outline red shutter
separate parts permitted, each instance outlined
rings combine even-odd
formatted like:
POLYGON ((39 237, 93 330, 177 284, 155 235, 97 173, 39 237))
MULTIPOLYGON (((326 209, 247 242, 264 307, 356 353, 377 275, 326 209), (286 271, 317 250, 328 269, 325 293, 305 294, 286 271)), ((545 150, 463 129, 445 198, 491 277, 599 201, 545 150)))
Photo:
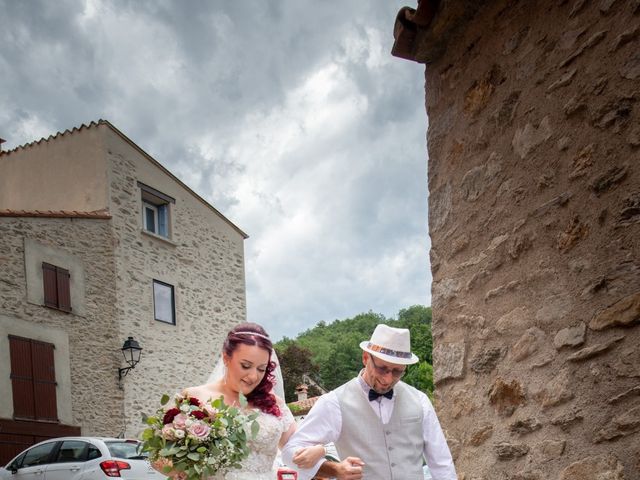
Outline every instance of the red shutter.
POLYGON ((71 312, 70 293, 70 275, 68 270, 63 269, 59 267, 56 267, 57 277, 57 296, 58 308, 66 312, 71 312))
POLYGON ((70 285, 70 275, 68 270, 43 262, 42 265, 43 273, 44 295, 44 302, 45 306, 58 309, 67 312, 71 312, 70 285))
POLYGON ((51 421, 58 421, 57 416, 56 383, 55 379, 54 348, 53 344, 10 335, 11 375, 13 394, 14 417, 20 419, 29 419, 51 421))
POLYGON ((55 266, 44 262, 42 262, 44 290, 44 304, 49 307, 58 308, 57 274, 55 266))
POLYGON ((31 341, 35 405, 35 413, 36 419, 53 421, 57 421, 56 382, 55 377, 54 354, 54 345, 47 343, 33 340, 31 341))
POLYGON ((34 399, 31 348, 30 340, 18 337, 9 336, 10 346, 11 372, 10 376, 12 383, 13 397, 14 417, 19 418, 35 419, 35 406, 34 399))

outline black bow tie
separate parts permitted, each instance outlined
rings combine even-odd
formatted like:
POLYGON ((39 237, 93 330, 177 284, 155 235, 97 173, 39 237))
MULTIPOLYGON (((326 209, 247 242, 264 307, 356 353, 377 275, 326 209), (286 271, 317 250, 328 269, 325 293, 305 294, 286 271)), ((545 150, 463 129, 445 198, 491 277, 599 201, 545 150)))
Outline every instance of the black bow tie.
POLYGON ((382 396, 387 397, 385 398, 391 399, 393 396, 393 389, 383 394, 379 393, 372 389, 370 389, 368 395, 369 402, 377 399, 382 396))

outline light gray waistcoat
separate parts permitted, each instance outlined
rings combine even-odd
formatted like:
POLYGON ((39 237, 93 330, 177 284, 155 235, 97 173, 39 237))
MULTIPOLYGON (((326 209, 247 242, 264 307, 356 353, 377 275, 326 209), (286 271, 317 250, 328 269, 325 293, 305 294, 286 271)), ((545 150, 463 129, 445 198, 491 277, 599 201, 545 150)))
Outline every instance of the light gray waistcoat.
POLYGON ((423 436, 422 427, 423 413, 416 389, 401 382, 394 387, 394 407, 389 423, 383 424, 371 407, 356 377, 335 390, 340 406, 342 418, 342 427, 340 435, 335 445, 341 460, 349 456, 359 457, 366 463, 363 472, 365 480, 423 480, 423 436))

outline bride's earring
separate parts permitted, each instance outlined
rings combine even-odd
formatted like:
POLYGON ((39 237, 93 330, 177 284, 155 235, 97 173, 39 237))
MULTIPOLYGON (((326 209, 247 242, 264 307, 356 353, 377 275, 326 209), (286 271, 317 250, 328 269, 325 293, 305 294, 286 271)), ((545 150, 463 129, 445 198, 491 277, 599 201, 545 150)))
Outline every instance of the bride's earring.
POLYGON ((223 366, 223 384, 226 385, 227 383, 227 372, 228 374, 227 366, 225 363, 223 366))

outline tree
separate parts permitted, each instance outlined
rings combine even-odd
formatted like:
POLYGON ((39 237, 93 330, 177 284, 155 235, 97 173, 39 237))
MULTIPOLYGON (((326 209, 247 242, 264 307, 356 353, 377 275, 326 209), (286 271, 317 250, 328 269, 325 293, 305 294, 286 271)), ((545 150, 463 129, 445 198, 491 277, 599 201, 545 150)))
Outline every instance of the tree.
MULTIPOLYGON (((317 379, 319 372, 319 366, 312 361, 312 352, 301 346, 293 340, 286 338, 276 344, 275 347, 281 367, 284 382, 285 400, 288 402, 296 401, 297 397, 295 391, 296 387, 303 382, 303 375, 305 374, 317 379)), ((310 397, 321 394, 314 387, 310 386, 309 389, 310 397)))
MULTIPOLYGON (((431 308, 420 305, 415 305, 399 311, 397 319, 387 318, 383 315, 369 311, 344 320, 336 320, 329 324, 323 321, 319 322, 316 326, 299 334, 295 340, 286 338, 276 344, 279 357, 281 349, 285 350, 296 344, 303 353, 292 351, 292 359, 283 360, 285 353, 280 357, 284 372, 286 363, 295 362, 285 368, 291 371, 291 379, 285 378, 285 391, 292 392, 301 379, 302 372, 298 365, 303 362, 306 355, 319 374, 319 383, 329 390, 335 388, 356 376, 362 367, 362 351, 358 345, 363 341, 369 339, 376 326, 380 323, 385 323, 392 327, 407 328, 411 331, 411 350, 419 357, 419 362, 408 367, 403 381, 430 395, 433 390, 432 353, 432 342, 431 325, 432 315, 431 308)), ((296 399, 287 393, 287 400, 296 399)), ((311 368, 307 363, 304 368, 311 368)))
POLYGON ((427 394, 432 399, 434 386, 433 381, 433 366, 425 361, 421 361, 409 367, 403 379, 403 381, 427 394))
POLYGON ((398 314, 397 326, 401 328, 408 328, 411 333, 411 343, 412 351, 418 356, 421 361, 426 361, 432 365, 432 334, 431 330, 432 322, 432 313, 431 308, 420 305, 415 305, 406 309, 402 309, 398 314))
POLYGON ((297 337, 297 341, 313 353, 313 361, 320 366, 320 373, 321 383, 328 389, 333 389, 357 375, 362 367, 361 357, 362 353, 359 347, 360 342, 369 339, 372 331, 378 323, 387 322, 385 316, 370 311, 345 320, 336 320, 328 325, 324 323, 304 332, 297 337))

